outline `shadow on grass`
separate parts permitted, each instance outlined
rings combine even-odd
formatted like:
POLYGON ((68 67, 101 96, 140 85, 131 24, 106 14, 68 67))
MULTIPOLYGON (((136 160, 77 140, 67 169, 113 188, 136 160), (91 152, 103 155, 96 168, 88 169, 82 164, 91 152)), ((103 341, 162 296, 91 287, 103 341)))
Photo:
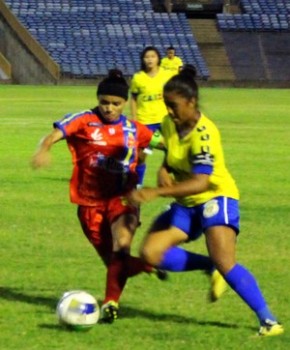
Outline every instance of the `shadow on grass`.
POLYGON ((59 177, 55 176, 57 177, 41 176, 40 175, 35 177, 38 179, 45 180, 45 181, 60 182, 65 182, 69 183, 70 179, 70 178, 63 177, 59 177))
POLYGON ((58 321, 57 320, 55 324, 51 324, 43 323, 38 325, 38 328, 43 329, 49 331, 56 331, 68 333, 68 332, 73 333, 78 333, 78 334, 82 333, 84 334, 88 332, 91 328, 89 328, 85 330, 75 330, 71 328, 64 326, 58 323, 58 321))
POLYGON ((10 301, 18 301, 29 304, 44 305, 54 310, 55 310, 56 306, 58 302, 58 299, 53 297, 46 297, 26 294, 19 290, 14 288, 2 287, 0 287, 0 299, 4 299, 10 301))
MULTIPOLYGON (((155 313, 151 311, 137 309, 125 306, 122 306, 120 313, 120 317, 129 318, 133 319, 136 318, 145 318, 150 319, 153 321, 163 322, 180 323, 188 324, 188 323, 197 325, 206 326, 210 326, 222 328, 229 328, 236 329, 241 328, 241 324, 231 323, 227 323, 216 321, 205 321, 199 320, 193 317, 189 317, 181 315, 169 313, 155 313)), ((242 328, 247 328, 252 330, 256 328, 242 326, 242 328)))
MULTIPOLYGON (((120 320, 125 319, 143 318, 152 320, 152 321, 188 324, 189 323, 202 326, 209 326, 223 328, 229 328, 233 329, 244 328, 252 330, 256 330, 255 328, 239 324, 219 322, 220 321, 203 321, 192 317, 188 317, 181 315, 169 313, 153 313, 155 312, 135 308, 123 305, 120 311, 120 320)), ((33 304, 42 306, 44 305, 54 311, 58 302, 58 298, 50 297, 46 297, 26 294, 16 289, 12 288, 4 287, 0 287, 0 299, 4 299, 10 301, 18 301, 29 304, 33 304)), ((47 324, 43 324, 39 327, 49 329, 61 329, 60 325, 47 324)), ((98 301, 99 305, 102 302, 98 301)))

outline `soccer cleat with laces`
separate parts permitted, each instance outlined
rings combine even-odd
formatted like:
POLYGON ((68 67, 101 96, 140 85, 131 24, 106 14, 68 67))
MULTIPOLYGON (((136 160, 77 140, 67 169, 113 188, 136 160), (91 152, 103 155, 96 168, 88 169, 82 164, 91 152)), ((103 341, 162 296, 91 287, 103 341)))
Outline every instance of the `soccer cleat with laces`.
POLYGON ((118 314, 119 308, 118 303, 114 301, 109 301, 101 306, 101 321, 105 323, 112 323, 118 318, 118 314))
POLYGON ((210 276, 211 280, 211 287, 209 295, 209 300, 212 302, 214 302, 218 300, 223 295, 227 288, 227 284, 223 277, 218 270, 215 269, 211 274, 210 276))
POLYGON ((284 327, 280 324, 278 322, 267 319, 266 319, 261 326, 258 333, 258 336, 264 337, 265 336, 275 336, 284 333, 284 327))

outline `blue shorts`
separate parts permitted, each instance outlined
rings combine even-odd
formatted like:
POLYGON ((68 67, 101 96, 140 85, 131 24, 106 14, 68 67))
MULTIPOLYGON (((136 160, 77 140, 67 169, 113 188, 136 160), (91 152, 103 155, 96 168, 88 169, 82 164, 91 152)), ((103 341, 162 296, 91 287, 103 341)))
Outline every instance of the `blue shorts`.
POLYGON ((153 132, 155 132, 157 130, 161 130, 161 123, 157 123, 155 124, 146 124, 146 127, 152 131, 153 132))
POLYGON ((166 229, 171 226, 175 226, 187 234, 190 240, 195 240, 201 236, 207 228, 215 226, 230 226, 238 235, 239 231, 239 204, 238 200, 226 197, 216 197, 203 204, 193 207, 185 207, 177 203, 173 203, 169 209, 158 217, 152 227, 152 230, 157 231, 166 229))

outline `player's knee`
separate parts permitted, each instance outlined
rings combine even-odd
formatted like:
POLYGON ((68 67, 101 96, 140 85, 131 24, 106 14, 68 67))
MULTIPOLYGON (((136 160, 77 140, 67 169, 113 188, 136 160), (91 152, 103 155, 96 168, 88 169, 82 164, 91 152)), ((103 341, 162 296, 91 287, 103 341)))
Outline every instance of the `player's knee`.
POLYGON ((152 247, 148 245, 147 247, 146 245, 141 249, 140 253, 140 257, 147 263, 153 266, 158 266, 162 259, 162 253, 157 249, 154 246, 152 247))
POLYGON ((236 262, 234 261, 236 260, 228 259, 213 259, 213 262, 218 271, 224 276, 233 268, 236 262))
POLYGON ((117 243, 117 250, 120 251, 128 251, 130 250, 131 242, 131 237, 127 236, 121 236, 123 237, 119 237, 117 243))

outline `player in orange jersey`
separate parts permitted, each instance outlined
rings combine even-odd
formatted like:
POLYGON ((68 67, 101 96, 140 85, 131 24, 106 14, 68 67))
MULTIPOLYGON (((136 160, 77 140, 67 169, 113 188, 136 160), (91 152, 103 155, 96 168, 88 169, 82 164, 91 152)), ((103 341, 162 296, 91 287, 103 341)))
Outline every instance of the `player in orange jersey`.
POLYGON ((86 110, 76 114, 70 114, 53 124, 54 128, 50 134, 43 139, 31 162, 33 168, 38 168, 50 164, 50 149, 56 142, 65 139, 71 152, 73 163, 73 171, 70 183, 70 201, 78 205, 78 215, 83 231, 100 256, 107 268, 107 277, 105 297, 101 311, 103 320, 109 322, 114 321, 118 314, 118 302, 128 277, 133 276, 141 272, 153 272, 152 267, 143 263, 139 258, 130 256, 130 247, 138 222, 138 209, 127 201, 125 195, 137 185, 138 177, 135 170, 138 156, 138 150, 149 146, 158 147, 161 137, 151 131, 145 126, 137 122, 127 119, 122 113, 127 100, 129 87, 121 72, 113 69, 106 78, 99 83, 97 90, 98 106, 90 110, 86 110))

